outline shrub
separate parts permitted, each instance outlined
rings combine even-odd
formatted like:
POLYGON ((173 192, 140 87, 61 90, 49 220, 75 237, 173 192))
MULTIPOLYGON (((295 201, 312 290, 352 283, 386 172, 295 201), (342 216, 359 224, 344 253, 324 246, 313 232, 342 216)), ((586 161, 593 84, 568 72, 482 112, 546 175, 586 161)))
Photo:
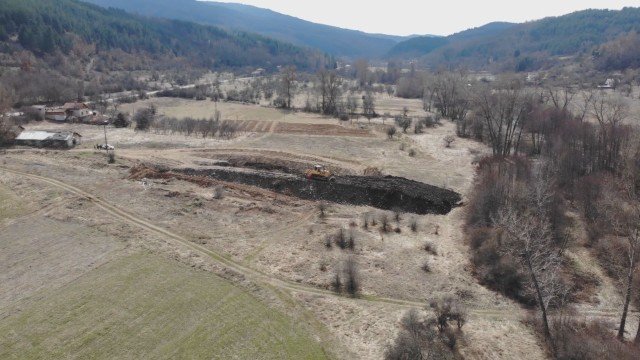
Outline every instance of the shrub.
POLYGON ((411 231, 416 232, 418 231, 418 220, 416 218, 412 218, 410 222, 410 227, 411 231))
POLYGON ((431 254, 435 256, 437 256, 437 247, 432 242, 428 241, 424 244, 423 248, 426 252, 431 254))
POLYGON ((130 126, 130 120, 129 120, 127 115, 121 112, 119 112, 113 122, 114 127, 119 128, 125 128, 130 126))
POLYGON ((332 247, 333 240, 333 236, 329 235, 326 235, 328 236, 325 236, 325 246, 327 249, 331 249, 332 247))
POLYGON ((337 246, 344 250, 348 245, 347 236, 345 236, 345 231, 344 229, 340 229, 334 237, 334 241, 337 246))
POLYGON ((431 264, 429 260, 425 260, 422 265, 421 268, 424 272, 429 273, 432 271, 431 264))
POLYGON ((390 126, 389 128, 388 126, 386 133, 389 139, 393 139, 397 131, 396 127, 394 126, 390 126))
POLYGON ((360 286, 358 275, 358 271, 357 264, 353 257, 351 257, 346 260, 345 265, 345 278, 346 276, 345 290, 353 297, 357 296, 360 286))
POLYGON ((326 212, 328 208, 328 204, 325 202, 320 202, 317 204, 317 208, 319 212, 319 216, 322 220, 323 219, 326 217, 326 212))
POLYGON ((341 293, 342 291, 342 283, 340 277, 340 275, 338 271, 336 271, 331 285, 335 293, 341 293))
POLYGON ((381 231, 385 233, 388 233, 390 230, 390 223, 389 218, 387 214, 382 214, 380 217, 381 231))
POLYGON ((135 130, 144 131, 148 131, 151 126, 152 126, 155 119, 156 109, 153 105, 138 111, 134 116, 134 120, 136 124, 135 130))
POLYGON ((452 143, 455 141, 455 137, 451 135, 449 135, 444 138, 445 147, 450 148, 452 143))
POLYGON ((417 153, 416 153, 415 149, 410 149, 408 155, 411 157, 415 157, 417 153))
MULTIPOLYGON (((589 322, 571 319, 567 317, 555 317, 551 325, 554 336, 554 343, 556 351, 555 359, 562 360, 588 360, 611 359, 628 360, 640 358, 640 348, 631 344, 618 341, 611 332, 612 325, 598 320, 589 322)), ((541 326, 536 319, 536 328, 541 330, 541 326)))
POLYGON ((115 153, 113 152, 109 152, 108 155, 108 163, 110 164, 114 164, 115 162, 115 153))
POLYGON ((391 211, 393 211, 393 216, 395 221, 398 223, 401 221, 402 217, 402 211, 400 209, 396 208, 395 208, 391 211))
POLYGON ((223 186, 218 186, 214 188, 214 192, 213 197, 215 199, 223 199, 225 195, 225 190, 223 186))
POLYGON ((450 322, 454 322, 458 329, 460 330, 466 322, 467 313, 463 305, 457 300, 452 297, 444 297, 436 300, 432 300, 429 305, 434 312, 435 316, 435 321, 439 331, 442 333, 446 331, 450 326, 450 322))
POLYGON ((369 214, 364 214, 363 217, 363 221, 362 226, 364 230, 368 230, 369 228, 369 214))

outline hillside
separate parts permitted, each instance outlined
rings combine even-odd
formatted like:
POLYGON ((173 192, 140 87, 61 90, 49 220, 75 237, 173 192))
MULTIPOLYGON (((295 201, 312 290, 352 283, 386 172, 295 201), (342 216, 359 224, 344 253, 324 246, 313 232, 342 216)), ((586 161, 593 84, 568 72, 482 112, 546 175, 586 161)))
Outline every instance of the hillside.
POLYGON ((413 37, 399 43, 390 50, 387 56, 393 58, 406 58, 426 55, 446 45, 478 38, 494 36, 507 29, 516 25, 516 24, 504 22, 493 22, 480 27, 470 29, 444 37, 430 36, 423 36, 413 37))
POLYGON ((132 67, 143 67, 151 64, 155 67, 174 66, 176 61, 196 67, 209 68, 230 68, 257 67, 274 68, 278 65, 294 64, 300 68, 309 69, 315 68, 325 60, 323 55, 316 51, 306 49, 258 35, 228 31, 215 27, 196 24, 183 21, 146 18, 128 14, 121 10, 107 9, 73 0, 5 0, 0 8, 0 41, 5 43, 5 52, 14 52, 25 48, 40 57, 56 54, 68 54, 81 43, 89 47, 95 47, 95 54, 99 57, 110 53, 114 59, 123 58, 112 51, 119 51, 132 56, 139 62, 132 67))
POLYGON ((461 65, 477 68, 492 66, 502 70, 510 70, 525 71, 535 69, 551 62, 550 57, 589 55, 599 46, 616 39, 632 31, 640 31, 640 8, 625 8, 619 11, 611 10, 585 10, 558 17, 551 17, 540 20, 507 27, 501 30, 499 26, 491 31, 477 34, 469 38, 462 33, 450 36, 449 43, 426 55, 423 60, 424 64, 431 66, 438 66, 444 63, 451 65, 461 65))
POLYGON ((337 56, 356 57, 375 57, 383 55, 398 42, 405 39, 401 37, 372 34, 314 23, 261 8, 241 4, 212 2, 205 2, 193 0, 85 0, 100 6, 116 8, 141 15, 197 22, 203 24, 218 26, 229 29, 256 33, 302 46, 312 47, 337 56))

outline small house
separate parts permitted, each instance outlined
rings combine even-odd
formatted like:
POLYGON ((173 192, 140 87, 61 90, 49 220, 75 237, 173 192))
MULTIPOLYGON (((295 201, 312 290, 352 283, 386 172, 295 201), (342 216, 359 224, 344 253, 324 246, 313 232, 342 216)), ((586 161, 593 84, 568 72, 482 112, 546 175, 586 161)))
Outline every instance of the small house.
POLYGON ((61 131, 57 132, 51 131, 23 131, 16 137, 15 142, 16 145, 29 146, 41 148, 45 147, 52 148, 72 148, 81 142, 81 135, 77 133, 68 131, 61 131))
POLYGON ((62 122, 66 121, 68 115, 67 114, 65 110, 60 108, 47 108, 45 111, 45 119, 60 122, 62 122))
POLYGON ((79 121, 82 122, 87 118, 97 115, 94 111, 89 108, 87 104, 80 102, 72 102, 64 104, 62 108, 65 112, 67 117, 73 117, 79 121))
POLYGON ((603 85, 599 85, 598 88, 601 89, 614 89, 616 86, 616 80, 611 78, 608 78, 603 85))

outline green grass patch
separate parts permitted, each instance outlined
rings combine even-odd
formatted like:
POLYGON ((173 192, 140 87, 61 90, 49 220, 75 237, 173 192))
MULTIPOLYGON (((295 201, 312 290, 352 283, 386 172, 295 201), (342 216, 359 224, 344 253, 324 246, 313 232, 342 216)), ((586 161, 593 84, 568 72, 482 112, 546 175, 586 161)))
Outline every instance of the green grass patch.
POLYGON ((23 206, 21 201, 10 189, 0 183, 0 221, 10 218, 16 217, 26 212, 27 209, 23 206))
POLYGON ((216 276, 172 261, 147 254, 138 254, 115 260, 85 275, 74 282, 61 288, 41 293, 20 306, 20 310, 0 321, 0 359, 82 358, 87 359, 322 359, 327 358, 320 345, 293 319, 267 306, 243 290, 216 276))

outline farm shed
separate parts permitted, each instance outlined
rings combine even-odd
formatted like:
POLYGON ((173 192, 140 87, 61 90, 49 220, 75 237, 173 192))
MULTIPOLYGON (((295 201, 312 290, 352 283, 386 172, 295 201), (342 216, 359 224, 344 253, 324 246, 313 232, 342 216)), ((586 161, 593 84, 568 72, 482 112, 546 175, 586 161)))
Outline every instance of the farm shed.
POLYGON ((37 147, 66 148, 72 148, 81 142, 81 135, 77 133, 67 131, 63 132, 41 131, 24 131, 18 135, 15 140, 15 144, 19 145, 37 147))

